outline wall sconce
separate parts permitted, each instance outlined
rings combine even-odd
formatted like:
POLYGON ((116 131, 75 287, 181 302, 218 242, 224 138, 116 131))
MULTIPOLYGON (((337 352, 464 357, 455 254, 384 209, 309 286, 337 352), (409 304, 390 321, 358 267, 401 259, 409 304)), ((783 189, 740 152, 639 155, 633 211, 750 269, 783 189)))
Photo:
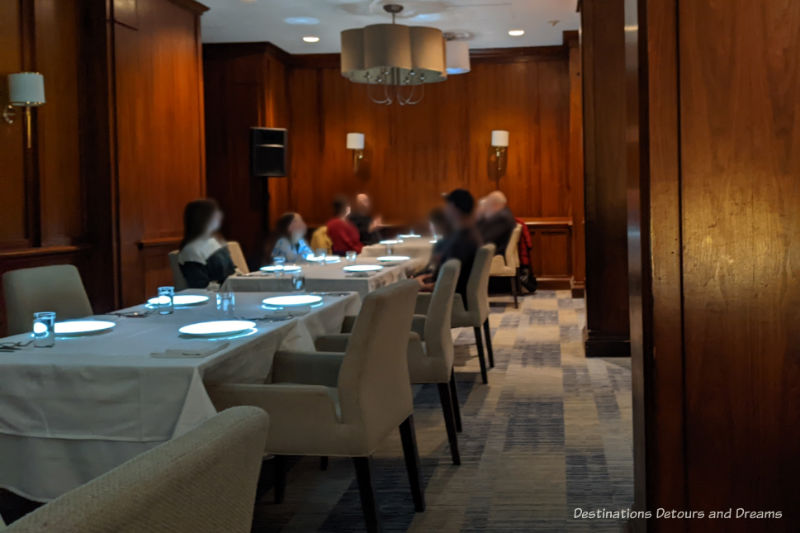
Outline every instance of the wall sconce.
POLYGON ((494 151, 495 161, 495 177, 497 184, 497 188, 499 188, 499 180, 506 173, 507 159, 507 149, 509 145, 509 132, 505 130, 493 130, 491 133, 491 145, 494 151))
POLYGON ((364 159, 365 137, 364 133, 347 133, 346 149, 352 150, 353 156, 353 165, 354 173, 358 173, 360 162, 364 159))
POLYGON ((26 145, 28 149, 32 148, 32 132, 31 107, 37 107, 45 103, 44 83, 44 79, 42 74, 34 72, 23 72, 8 75, 9 99, 9 104, 3 112, 3 117, 8 124, 13 124, 16 113, 14 107, 25 107, 26 132, 26 145))

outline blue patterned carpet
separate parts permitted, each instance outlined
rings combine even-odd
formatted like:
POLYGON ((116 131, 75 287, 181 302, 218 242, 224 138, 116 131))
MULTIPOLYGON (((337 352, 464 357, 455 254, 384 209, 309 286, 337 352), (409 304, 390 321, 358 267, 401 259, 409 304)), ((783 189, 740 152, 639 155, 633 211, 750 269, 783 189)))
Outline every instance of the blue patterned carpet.
MULTIPOLYGON (((496 367, 489 372, 489 386, 481 385, 472 330, 463 330, 458 333, 456 370, 464 431, 459 436, 462 466, 452 466, 436 386, 415 386, 415 420, 426 493, 427 511, 414 514, 398 434, 388 438, 375 457, 375 478, 386 531, 440 532, 623 531, 624 523, 611 521, 573 521, 574 507, 617 509, 631 507, 633 496, 630 360, 626 359, 585 359, 581 339, 584 317, 584 300, 572 299, 568 291, 541 291, 523 298, 517 311, 506 297, 494 297, 491 318, 496 367)), ((358 491, 351 460, 331 458, 328 470, 320 472, 318 458, 302 458, 289 471, 285 502, 274 506, 271 491, 257 505, 253 532, 355 532, 364 530, 358 491)))

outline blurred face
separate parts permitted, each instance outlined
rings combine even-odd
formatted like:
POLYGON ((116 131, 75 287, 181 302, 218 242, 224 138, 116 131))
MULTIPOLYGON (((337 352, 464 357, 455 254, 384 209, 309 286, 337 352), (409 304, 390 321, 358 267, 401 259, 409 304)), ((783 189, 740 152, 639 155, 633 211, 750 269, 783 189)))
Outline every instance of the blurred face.
POLYGON ((206 230, 206 236, 211 236, 219 231, 221 227, 223 219, 223 215, 221 210, 216 210, 213 214, 209 221, 208 226, 206 230))
POLYGON ((365 213, 370 210, 370 201, 369 197, 365 194, 360 194, 356 196, 356 207, 360 212, 365 213))
POLYGON ((452 204, 448 202, 445 205, 444 209, 445 215, 448 220, 453 227, 460 227, 463 216, 463 213, 457 208, 452 204))
POLYGON ((296 241, 304 237, 307 231, 307 227, 302 218, 299 214, 295 214, 294 218, 288 228, 289 231, 293 239, 296 241))

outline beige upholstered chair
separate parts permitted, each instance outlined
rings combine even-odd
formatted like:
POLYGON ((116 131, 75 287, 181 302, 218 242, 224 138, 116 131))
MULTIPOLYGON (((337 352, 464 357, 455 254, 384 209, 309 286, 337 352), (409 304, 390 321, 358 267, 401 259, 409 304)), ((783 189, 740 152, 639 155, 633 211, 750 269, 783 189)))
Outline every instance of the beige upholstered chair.
POLYGON ((495 255, 492 260, 490 272, 490 277, 501 277, 510 278, 511 287, 514 300, 514 307, 518 309, 518 295, 520 291, 520 284, 518 275, 518 269, 520 265, 519 251, 518 247, 522 229, 522 225, 518 224, 512 232, 504 255, 495 255))
POLYGON ((179 262, 179 250, 173 250, 168 253, 168 257, 173 278, 173 284, 176 291, 180 291, 188 288, 188 284, 181 270, 179 262))
POLYGON ((261 410, 250 407, 241 407, 222 412, 196 429, 138 456, 94 480, 56 499, 9 526, 8 533, 104 533, 113 531, 119 533, 203 533, 232 532, 247 533, 251 530, 257 480, 269 424, 269 416, 261 410))
POLYGON ((41 311, 54 311, 58 320, 80 318, 92 315, 93 310, 77 268, 73 265, 55 265, 8 271, 3 276, 3 286, 8 324, 8 335, 30 331, 33 313, 41 311))
MULTIPOLYGON (((489 313, 488 286, 490 267, 495 250, 494 244, 486 244, 478 249, 468 280, 466 291, 466 301, 458 293, 454 298, 451 327, 472 327, 475 335, 482 378, 483 383, 488 383, 487 369, 481 332, 481 325, 484 329, 490 366, 494 368, 493 352, 491 342, 491 334, 488 321, 489 313)), ((416 313, 427 314, 427 303, 422 299, 418 303, 416 313)))
POLYGON ((416 511, 424 511, 424 498, 418 467, 419 462, 413 423, 412 393, 408 374, 407 347, 418 283, 413 280, 403 280, 368 294, 364 299, 345 353, 307 352, 278 352, 273 360, 273 382, 268 384, 225 384, 209 388, 209 395, 218 409, 236 405, 256 405, 270 412, 272 428, 266 449, 276 455, 277 480, 275 490, 276 502, 282 501, 285 480, 282 456, 294 455, 351 457, 354 461, 367 526, 370 531, 380 531, 380 517, 372 479, 371 454, 390 432, 399 426, 416 511))
MULTIPOLYGON (((451 330, 452 309, 455 291, 460 269, 460 261, 453 259, 446 262, 441 268, 432 294, 419 294, 418 299, 422 298, 426 300, 427 315, 414 315, 408 350, 408 362, 411 384, 437 384, 443 411, 453 464, 459 465, 460 461, 457 439, 457 431, 461 431, 460 407, 458 401, 453 372, 454 351, 451 330)), ((315 341, 317 350, 342 352, 346 350, 350 334, 346 334, 320 336, 315 341)))
POLYGON ((227 241, 227 247, 233 263, 237 270, 243 274, 248 274, 250 271, 240 244, 236 241, 227 241))

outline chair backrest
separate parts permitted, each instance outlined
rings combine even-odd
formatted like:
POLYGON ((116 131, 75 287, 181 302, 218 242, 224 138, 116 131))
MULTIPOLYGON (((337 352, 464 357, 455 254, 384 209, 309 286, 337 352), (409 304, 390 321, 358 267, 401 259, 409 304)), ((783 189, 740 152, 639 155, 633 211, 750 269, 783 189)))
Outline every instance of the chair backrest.
POLYGON ((328 253, 332 253, 332 242, 327 233, 327 227, 323 225, 315 230, 312 234, 310 245, 315 254, 318 249, 326 249, 328 253))
POLYGON ((208 533, 223 531, 245 533, 250 531, 257 481, 268 430, 269 417, 263 410, 253 407, 236 407, 222 412, 194 430, 136 457, 94 480, 65 494, 12 524, 6 531, 12 533, 53 531, 91 533, 109 532, 128 533, 140 532, 157 533, 179 532, 208 533))
POLYGON ((442 265, 432 294, 426 316, 424 334, 426 346, 426 355, 442 358, 448 369, 452 367, 454 350, 451 329, 451 325, 453 301, 461 266, 461 262, 457 259, 450 259, 442 265))
POLYGON ((468 279, 466 293, 467 303, 466 301, 467 308, 470 313, 476 313, 480 316, 481 322, 487 318, 489 313, 488 288, 492 259, 495 254, 496 246, 490 243, 482 246, 477 251, 470 275, 468 279))
POLYGON ((179 262, 179 250, 173 250, 168 253, 168 257, 173 278, 173 284, 176 291, 184 290, 188 288, 188 284, 181 270, 179 262))
POLYGON ((521 224, 517 224, 510 236, 505 252, 505 258, 506 266, 517 269, 520 265, 519 250, 519 244, 522 228, 521 224))
POLYGON ((240 245, 237 241, 227 241, 227 247, 234 265, 241 273, 246 274, 250 273, 248 265, 240 245))
POLYGON ((3 275, 3 286, 8 324, 8 334, 16 334, 30 331, 33 313, 41 311, 55 311, 57 320, 81 318, 92 315, 93 310, 77 268, 73 265, 54 265, 9 271, 3 275))
POLYGON ((413 412, 412 396, 407 359, 407 350, 413 312, 419 285, 416 280, 403 280, 370 293, 364 298, 360 312, 355 322, 338 377, 338 391, 343 423, 363 427, 368 445, 375 446, 413 412))

